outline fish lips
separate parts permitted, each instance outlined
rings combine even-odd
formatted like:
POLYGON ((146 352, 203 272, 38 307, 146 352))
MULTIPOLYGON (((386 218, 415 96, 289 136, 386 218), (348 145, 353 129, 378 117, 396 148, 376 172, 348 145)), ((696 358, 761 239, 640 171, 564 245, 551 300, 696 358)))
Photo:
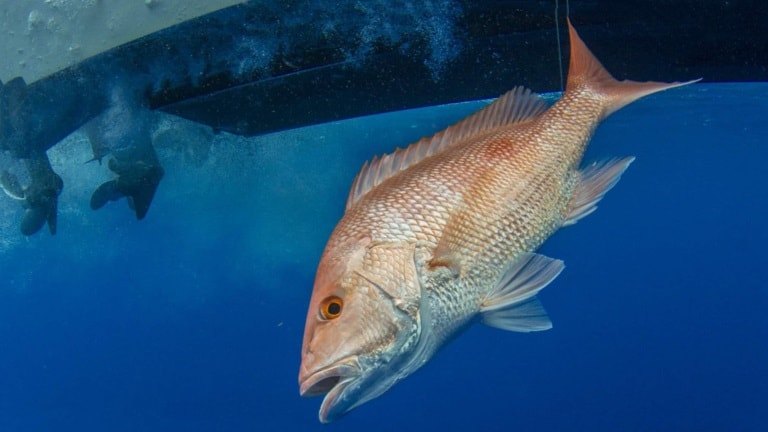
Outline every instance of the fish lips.
POLYGON ((325 395, 319 411, 319 420, 323 423, 329 423, 339 418, 359 404, 358 398, 354 396, 355 391, 349 386, 360 379, 360 372, 358 367, 349 363, 343 363, 319 370, 300 381, 300 396, 307 397, 325 395))

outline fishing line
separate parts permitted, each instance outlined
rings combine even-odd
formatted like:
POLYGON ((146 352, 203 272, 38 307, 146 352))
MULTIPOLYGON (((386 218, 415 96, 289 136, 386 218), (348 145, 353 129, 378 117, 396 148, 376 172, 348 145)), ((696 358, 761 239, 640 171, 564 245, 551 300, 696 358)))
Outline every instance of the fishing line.
MULTIPOLYGON (((558 59, 560 78, 561 90, 565 91, 564 75, 563 66, 562 55, 561 42, 559 20, 559 0, 555 0, 555 4, 554 17, 557 41, 558 59)), ((570 14, 569 0, 566 0, 566 17, 569 18, 570 14)))

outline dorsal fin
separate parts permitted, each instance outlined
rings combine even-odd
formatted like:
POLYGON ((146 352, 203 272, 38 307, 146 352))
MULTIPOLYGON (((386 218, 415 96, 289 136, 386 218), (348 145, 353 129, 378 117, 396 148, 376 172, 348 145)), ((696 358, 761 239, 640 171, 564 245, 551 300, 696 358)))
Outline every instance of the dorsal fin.
POLYGON ((547 109, 546 103, 535 93, 523 87, 517 87, 500 97, 494 102, 481 110, 431 137, 425 137, 404 149, 397 148, 393 153, 383 155, 365 163, 352 184, 345 209, 348 209, 369 191, 391 176, 428 157, 476 135, 489 132, 500 127, 527 121, 538 116, 547 109))

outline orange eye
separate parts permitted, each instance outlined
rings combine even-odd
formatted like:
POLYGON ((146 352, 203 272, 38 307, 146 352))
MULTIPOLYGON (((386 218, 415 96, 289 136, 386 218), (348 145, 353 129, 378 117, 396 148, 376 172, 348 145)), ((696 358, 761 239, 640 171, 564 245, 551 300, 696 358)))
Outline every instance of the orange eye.
POLYGON ((337 318, 341 315, 342 310, 343 306, 343 300, 338 297, 335 296, 326 298, 321 304, 320 307, 320 313, 323 319, 330 320, 337 318))

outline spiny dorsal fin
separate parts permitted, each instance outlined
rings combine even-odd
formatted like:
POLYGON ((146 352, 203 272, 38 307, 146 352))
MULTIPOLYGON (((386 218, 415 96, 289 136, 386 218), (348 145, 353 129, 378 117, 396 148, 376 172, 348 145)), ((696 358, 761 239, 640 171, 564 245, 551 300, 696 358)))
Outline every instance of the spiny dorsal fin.
POLYGON ((346 206, 347 210, 369 191, 391 176, 428 157, 454 145, 468 138, 482 133, 486 133, 500 127, 527 121, 538 116, 547 109, 547 105, 538 95, 523 87, 516 87, 499 98, 493 103, 456 124, 430 137, 424 138, 404 149, 398 149, 389 154, 374 158, 370 162, 366 162, 352 184, 346 206))

